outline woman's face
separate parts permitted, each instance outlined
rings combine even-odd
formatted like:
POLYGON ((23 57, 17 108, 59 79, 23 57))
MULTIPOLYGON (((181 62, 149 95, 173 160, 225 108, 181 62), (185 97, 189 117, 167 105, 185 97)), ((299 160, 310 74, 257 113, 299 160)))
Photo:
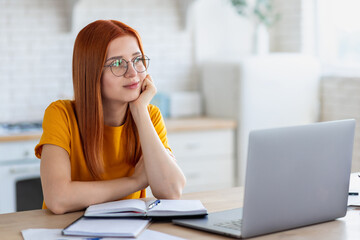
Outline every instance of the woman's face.
POLYGON ((114 101, 122 103, 127 103, 136 100, 140 95, 142 83, 146 76, 146 71, 139 73, 134 69, 133 61, 137 57, 141 57, 142 55, 138 45, 137 39, 133 36, 128 35, 126 36, 122 36, 115 39, 110 42, 106 59, 105 66, 109 65, 113 65, 113 72, 112 72, 110 67, 105 67, 103 71, 101 82, 102 86, 102 98, 104 103, 114 101), (126 64, 123 60, 127 61, 128 65, 126 73, 120 77, 113 74, 126 70, 126 64))

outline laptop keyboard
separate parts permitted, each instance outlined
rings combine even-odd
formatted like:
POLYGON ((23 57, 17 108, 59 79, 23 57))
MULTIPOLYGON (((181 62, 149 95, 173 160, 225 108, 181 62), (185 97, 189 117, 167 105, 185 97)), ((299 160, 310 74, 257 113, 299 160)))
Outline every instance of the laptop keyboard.
POLYGON ((242 219, 237 219, 233 220, 224 222, 221 222, 214 224, 216 226, 226 228, 235 230, 239 230, 240 231, 241 229, 242 219))

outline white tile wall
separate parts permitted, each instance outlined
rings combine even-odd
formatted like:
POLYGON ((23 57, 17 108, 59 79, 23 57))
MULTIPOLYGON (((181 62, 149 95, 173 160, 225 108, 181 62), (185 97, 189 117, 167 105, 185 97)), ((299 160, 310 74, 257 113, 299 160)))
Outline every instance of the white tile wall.
MULTIPOLYGON (((208 0, 117 0, 0 0, 0 122, 38 120, 42 119, 44 109, 50 102, 60 98, 72 98, 71 62, 73 42, 79 30, 92 21, 98 19, 116 19, 124 22, 138 30, 142 37, 146 53, 151 59, 149 73, 153 76, 159 91, 170 91, 198 90, 198 84, 196 67, 202 60, 207 59, 216 48, 225 47, 225 50, 218 50, 216 53, 225 51, 227 57, 233 54, 240 57, 247 54, 247 50, 239 48, 239 41, 241 46, 250 46, 246 32, 251 31, 247 26, 244 19, 237 19, 236 23, 240 30, 233 27, 224 30, 227 39, 235 40, 222 42, 220 38, 212 46, 211 35, 197 36, 194 30, 204 29, 199 20, 199 16, 211 15, 206 20, 207 24, 205 27, 216 34, 219 30, 213 26, 229 27, 231 20, 235 19, 234 13, 230 12, 230 4, 223 0, 211 0, 214 9, 210 10, 208 0), (178 8, 185 1, 190 5, 189 9, 193 13, 183 16, 183 9, 178 8), (224 14, 219 18, 215 17, 216 12, 224 14), (240 37, 235 32, 244 33, 240 37), (184 22, 189 23, 184 28, 184 22), (73 4, 74 8, 69 7, 73 4)), ((275 5, 281 15, 281 20, 271 31, 271 52, 301 52, 303 47, 303 36, 305 1, 309 3, 313 0, 275 0, 275 5)))
POLYGON ((67 14, 63 7, 63 1, 49 0, 50 1, 40 0, 29 1, 23 0, 0 0, 0 94, 1 98, 0 105, 0 122, 21 121, 30 120, 41 120, 44 108, 52 101, 61 97, 72 97, 71 69, 72 39, 70 34, 65 31, 67 14))
POLYGON ((270 30, 270 50, 273 52, 298 52, 313 55, 315 54, 316 40, 316 1, 312 0, 274 0, 275 11, 280 14, 280 19, 270 30))
POLYGON ((178 9, 177 1, 161 0, 150 0, 146 1, 136 0, 124 0, 120 1, 104 0, 100 2, 95 0, 82 0, 76 5, 74 17, 74 22, 75 32, 77 32, 87 24, 97 19, 116 19, 122 21, 136 29, 142 37, 143 42, 146 54, 151 58, 149 72, 155 80, 157 84, 158 90, 174 91, 177 90, 189 90, 196 89, 196 83, 194 65, 193 43, 190 29, 182 27, 181 20, 182 16, 178 9))
POLYGON ((352 172, 356 172, 360 171, 360 102, 360 78, 350 78, 330 77, 322 78, 320 90, 321 102, 321 113, 320 120, 325 121, 341 119, 353 118, 357 120, 357 124, 356 128, 354 149, 352 169, 352 172))
POLYGON ((60 98, 72 98, 72 90, 71 67, 73 42, 79 30, 92 21, 98 19, 114 19, 122 21, 138 30, 143 39, 146 54, 151 58, 149 72, 156 82, 159 91, 186 90, 194 90, 197 86, 194 67, 193 44, 191 31, 180 24, 183 17, 177 9, 177 1, 157 0, 142 1, 138 0, 101 1, 89 0, 68 0, 64 1, 54 0, 0 0, 0 122, 42 120, 43 112, 50 102, 60 98), (74 9, 68 8, 68 3, 75 3, 74 9))
POLYGON ((301 21, 302 15, 302 0, 274 0, 274 4, 276 11, 280 14, 280 18, 278 22, 270 29, 270 51, 275 52, 301 52, 302 40, 302 30, 301 21))

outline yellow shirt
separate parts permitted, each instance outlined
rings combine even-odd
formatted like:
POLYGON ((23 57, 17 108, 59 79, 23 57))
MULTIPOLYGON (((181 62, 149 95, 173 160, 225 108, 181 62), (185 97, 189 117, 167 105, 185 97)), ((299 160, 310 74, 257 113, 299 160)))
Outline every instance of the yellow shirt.
MULTIPOLYGON (((71 177, 73 181, 90 181, 94 180, 86 164, 83 152, 78 124, 75 115, 75 108, 74 101, 66 100, 59 100, 49 105, 45 112, 43 122, 43 133, 39 142, 35 148, 35 153, 36 157, 41 158, 42 146, 45 144, 52 144, 61 147, 67 151, 69 155, 71 164, 71 177)), ((131 176, 135 169, 124 161, 123 154, 121 134, 124 126, 115 127, 105 126, 104 131, 104 142, 103 146, 104 150, 104 172, 103 176, 104 180, 107 180, 131 176)), ((167 139, 167 133, 163 119, 159 110, 156 106, 150 104, 149 111, 151 120, 160 139, 165 147, 171 151, 167 139)), ((145 189, 135 192, 123 199, 138 198, 146 197, 146 192, 145 189)), ((46 208, 45 203, 43 208, 46 208)))

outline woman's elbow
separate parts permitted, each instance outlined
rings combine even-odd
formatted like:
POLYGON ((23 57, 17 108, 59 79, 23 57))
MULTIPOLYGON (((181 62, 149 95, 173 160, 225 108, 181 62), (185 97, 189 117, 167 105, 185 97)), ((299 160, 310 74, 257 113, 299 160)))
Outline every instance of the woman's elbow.
POLYGON ((184 175, 182 173, 182 177, 179 184, 177 192, 175 196, 177 196, 176 200, 177 199, 179 199, 181 197, 182 193, 183 190, 186 184, 186 179, 184 175))
POLYGON ((154 193, 154 196, 159 199, 179 199, 181 198, 183 189, 185 185, 185 183, 174 186, 172 186, 167 189, 163 189, 163 191, 156 193, 154 193))
POLYGON ((62 204, 57 201, 48 201, 50 202, 46 202, 47 208, 53 213, 57 215, 65 214, 67 212, 66 208, 62 204))
POLYGON ((175 199, 180 199, 182 194, 182 191, 177 191, 179 192, 175 192, 169 195, 168 198, 168 199, 172 199, 177 200, 175 199))
POLYGON ((64 214, 69 211, 66 206, 66 197, 57 194, 56 196, 46 196, 45 194, 44 199, 45 203, 48 209, 55 214, 64 214))
POLYGON ((166 191, 168 192, 160 193, 153 193, 155 198, 160 199, 180 199, 181 195, 181 191, 166 191))
POLYGON ((186 183, 186 179, 183 175, 183 178, 179 182, 176 187, 175 185, 172 189, 173 190, 169 192, 169 194, 168 198, 171 199, 180 199, 180 198, 182 195, 183 188, 184 188, 186 183))
POLYGON ((180 198, 182 194, 182 189, 173 189, 173 191, 169 191, 166 195, 167 195, 166 198, 167 199, 180 199, 180 198))

